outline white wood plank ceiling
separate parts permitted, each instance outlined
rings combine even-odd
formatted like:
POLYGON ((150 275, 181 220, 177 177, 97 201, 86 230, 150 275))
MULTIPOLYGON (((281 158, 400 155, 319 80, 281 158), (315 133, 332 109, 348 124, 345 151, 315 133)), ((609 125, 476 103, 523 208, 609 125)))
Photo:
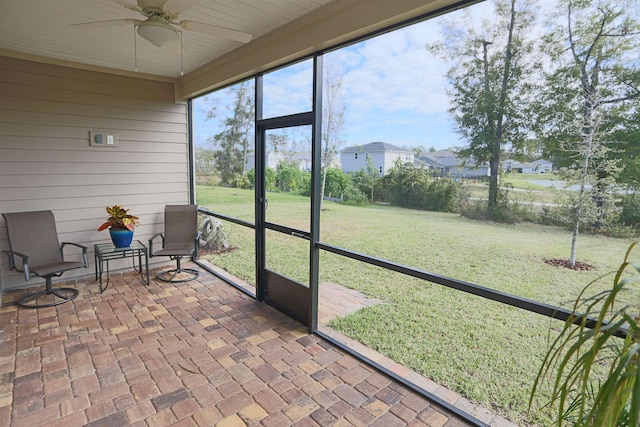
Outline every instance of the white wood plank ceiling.
MULTIPOLYGON (((71 24, 99 21, 127 19, 142 20, 146 19, 142 14, 129 9, 124 5, 136 6, 136 0, 0 0, 0 55, 39 59, 48 58, 54 62, 67 61, 90 66, 104 67, 125 71, 133 71, 136 65, 139 73, 172 78, 179 78, 182 70, 186 74, 217 58, 242 46, 241 42, 190 31, 182 31, 184 48, 182 62, 179 43, 158 47, 136 35, 133 22, 122 25, 86 28, 71 27, 71 24), (137 47, 133 44, 135 35, 137 47)), ((190 20, 233 29, 251 34, 254 40, 331 2, 331 0, 167 0, 166 9, 186 3, 193 4, 181 13, 176 21, 190 20)))

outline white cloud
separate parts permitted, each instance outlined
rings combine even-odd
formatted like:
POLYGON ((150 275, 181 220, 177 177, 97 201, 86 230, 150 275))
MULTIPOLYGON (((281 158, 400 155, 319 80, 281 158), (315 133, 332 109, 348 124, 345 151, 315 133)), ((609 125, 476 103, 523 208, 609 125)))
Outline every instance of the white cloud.
POLYGON ((313 79, 313 60, 307 60, 300 63, 266 74, 263 82, 264 92, 264 111, 265 117, 273 117, 297 113, 310 110, 313 79))
MULTIPOLYGON (((439 36, 439 25, 435 19, 383 35, 343 49, 335 54, 338 60, 345 64, 346 72, 343 79, 344 85, 344 98, 347 102, 346 125, 348 138, 366 142, 372 140, 382 140, 393 143, 398 143, 397 139, 402 136, 403 140, 420 145, 425 144, 420 134, 425 132, 428 127, 425 123, 430 121, 434 116, 446 116, 449 102, 446 93, 446 65, 427 51, 424 44, 435 42, 439 36), (415 132, 415 136, 408 135, 411 128, 415 132)), ((439 119, 438 126, 442 123, 439 119)))
MULTIPOLYGON (((450 64, 429 52, 425 46, 441 39, 442 21, 462 25, 466 20, 467 11, 471 10, 472 23, 465 24, 464 29, 472 25, 478 30, 480 19, 492 16, 492 2, 485 2, 413 25, 328 53, 324 62, 337 61, 344 70, 343 83, 343 98, 346 105, 344 138, 347 145, 381 140, 399 145, 422 145, 443 148, 460 144, 459 138, 452 130, 452 123, 448 115, 449 105, 446 76, 450 64)), ((311 108, 312 61, 308 60, 265 75, 264 83, 265 115, 270 117, 307 111, 311 108)), ((545 9, 552 0, 543 0, 540 10, 545 9)))

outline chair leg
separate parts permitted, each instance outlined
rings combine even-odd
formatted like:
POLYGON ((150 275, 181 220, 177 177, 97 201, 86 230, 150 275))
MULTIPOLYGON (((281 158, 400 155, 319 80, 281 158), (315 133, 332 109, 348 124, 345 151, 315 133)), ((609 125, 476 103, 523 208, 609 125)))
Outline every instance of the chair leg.
POLYGON ((177 283, 190 281, 196 279, 199 275, 199 271, 194 269, 184 268, 181 267, 181 257, 176 257, 177 265, 175 269, 167 270, 159 273, 155 278, 164 282, 177 283), (181 278, 175 279, 179 275, 186 275, 186 278, 181 278))
POLYGON ((54 306, 73 300, 78 296, 79 292, 77 289, 61 287, 63 288, 52 288, 52 277, 50 276, 45 277, 46 285, 44 290, 37 291, 26 294, 16 301, 17 305, 28 308, 41 308, 54 306), (53 302, 38 304, 38 299, 42 297, 47 297, 47 300, 53 302))

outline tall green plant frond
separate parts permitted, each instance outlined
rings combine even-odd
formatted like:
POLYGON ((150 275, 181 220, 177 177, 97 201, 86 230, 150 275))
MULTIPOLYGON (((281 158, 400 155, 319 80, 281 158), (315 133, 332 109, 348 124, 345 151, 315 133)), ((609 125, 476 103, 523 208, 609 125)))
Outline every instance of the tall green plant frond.
POLYGON ((586 296, 593 282, 589 283, 581 292, 572 307, 572 314, 566 321, 561 331, 551 344, 533 386, 529 403, 530 410, 543 382, 550 382, 552 386, 551 393, 545 406, 556 414, 555 418, 557 426, 569 425, 595 427, 640 426, 640 304, 638 300, 637 285, 640 280, 640 264, 630 261, 637 243, 633 243, 628 249, 623 262, 616 272, 610 289, 592 296, 586 296), (631 295, 634 304, 624 300, 623 296, 631 295), (617 335, 620 331, 624 332, 624 338, 617 335), (591 321, 596 323, 590 328, 591 321))

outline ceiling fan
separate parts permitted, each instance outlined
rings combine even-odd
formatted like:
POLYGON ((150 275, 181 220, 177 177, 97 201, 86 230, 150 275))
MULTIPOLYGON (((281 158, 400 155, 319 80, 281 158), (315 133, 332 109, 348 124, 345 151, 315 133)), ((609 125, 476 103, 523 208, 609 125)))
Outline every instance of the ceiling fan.
POLYGON ((246 43, 252 39, 252 35, 244 32, 190 20, 177 21, 179 14, 202 0, 138 0, 135 5, 126 0, 112 0, 128 9, 139 13, 145 16, 146 20, 132 19, 122 19, 72 24, 71 26, 79 28, 89 28, 133 24, 139 36, 159 47, 182 40, 180 30, 192 31, 246 43))

